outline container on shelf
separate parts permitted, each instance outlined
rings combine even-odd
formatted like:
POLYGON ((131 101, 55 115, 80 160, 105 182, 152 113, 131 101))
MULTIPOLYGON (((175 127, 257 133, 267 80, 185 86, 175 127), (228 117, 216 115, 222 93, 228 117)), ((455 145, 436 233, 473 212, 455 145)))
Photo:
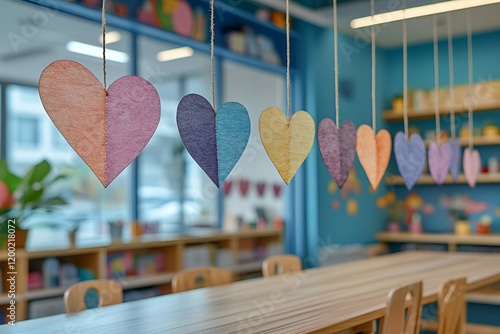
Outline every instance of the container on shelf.
POLYGON ((457 220, 455 223, 455 233, 456 235, 465 236, 470 235, 470 225, 468 221, 466 220, 457 220))
POLYGON ((488 172, 491 174, 496 174, 500 172, 500 162, 498 158, 496 157, 490 157, 488 161, 488 172))
POLYGON ((415 112, 419 112, 423 111, 428 108, 428 96, 426 91, 421 89, 418 89, 414 91, 413 98, 413 109, 415 112))

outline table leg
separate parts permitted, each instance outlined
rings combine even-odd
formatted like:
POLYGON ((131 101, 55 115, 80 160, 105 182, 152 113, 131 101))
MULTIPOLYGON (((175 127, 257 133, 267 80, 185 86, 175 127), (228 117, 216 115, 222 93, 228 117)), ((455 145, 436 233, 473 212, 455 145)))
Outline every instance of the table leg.
POLYGON ((374 334, 375 332, 375 321, 370 321, 370 322, 354 327, 353 330, 354 333, 365 334, 374 334))

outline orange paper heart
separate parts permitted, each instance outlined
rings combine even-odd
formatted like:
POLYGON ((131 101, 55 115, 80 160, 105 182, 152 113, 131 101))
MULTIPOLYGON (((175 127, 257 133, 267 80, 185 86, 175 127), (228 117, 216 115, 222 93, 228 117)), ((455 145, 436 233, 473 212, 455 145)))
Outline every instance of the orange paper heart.
POLYGON ((359 127, 357 131, 357 145, 356 149, 358 157, 363 168, 373 189, 376 190, 387 168, 390 159, 392 142, 390 134, 387 130, 380 130, 376 136, 373 129, 369 126, 364 124, 359 127))

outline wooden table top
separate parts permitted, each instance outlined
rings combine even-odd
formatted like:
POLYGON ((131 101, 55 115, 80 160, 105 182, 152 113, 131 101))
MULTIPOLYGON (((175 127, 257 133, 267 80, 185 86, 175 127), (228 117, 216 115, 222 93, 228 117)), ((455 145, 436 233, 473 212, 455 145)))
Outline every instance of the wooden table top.
POLYGON ((307 270, 296 274, 264 279, 256 279, 239 282, 229 285, 157 297, 90 310, 72 315, 66 314, 19 322, 16 327, 0 326, 0 333, 121 333, 218 333, 329 333, 343 330, 384 316, 386 298, 389 290, 400 285, 420 280, 424 281, 424 303, 435 301, 438 287, 446 279, 465 276, 470 290, 500 281, 500 254, 453 253, 416 251, 392 254, 349 263, 307 270))

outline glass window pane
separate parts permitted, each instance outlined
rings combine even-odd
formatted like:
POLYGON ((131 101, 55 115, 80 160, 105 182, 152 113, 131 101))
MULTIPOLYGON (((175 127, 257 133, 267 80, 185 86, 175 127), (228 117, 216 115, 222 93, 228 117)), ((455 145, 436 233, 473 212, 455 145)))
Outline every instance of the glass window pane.
MULTIPOLYGON (((23 174, 32 166, 45 158, 53 165, 55 172, 67 172, 71 176, 52 189, 53 193, 64 196, 70 205, 61 207, 53 213, 37 214, 25 223, 33 227, 27 247, 55 246, 59 243, 63 246, 67 241, 67 230, 75 224, 79 224, 78 239, 108 239, 108 234, 106 221, 120 219, 128 222, 132 219, 130 201, 132 173, 128 167, 106 190, 93 173, 63 138, 43 109, 36 86, 43 69, 52 62, 59 59, 68 59, 77 61, 89 69, 100 81, 102 77, 102 60, 100 56, 84 55, 85 48, 89 46, 100 48, 101 25, 61 13, 54 15, 49 9, 29 5, 14 1, 5 1, 0 12, 0 25, 8 26, 11 31, 22 36, 23 25, 32 18, 49 17, 30 38, 28 43, 0 43, 0 77, 10 83, 6 87, 6 106, 7 110, 6 129, 6 150, 9 167, 16 173, 23 174), (73 42, 80 43, 76 49, 68 46, 73 42)), ((129 73, 130 63, 107 60, 107 77, 108 85, 118 78, 129 73)), ((121 52, 128 52, 130 45, 130 37, 127 32, 119 31, 121 38, 118 42, 108 45, 109 49, 121 52)), ((108 27, 108 31, 118 31, 112 27, 108 27)))
POLYGON ((258 128, 260 114, 268 107, 275 106, 284 110, 285 100, 285 87, 283 75, 256 69, 229 61, 224 61, 223 66, 224 88, 223 93, 225 101, 237 101, 244 105, 248 110, 252 125, 250 139, 245 151, 228 179, 232 184, 231 191, 224 197, 224 224, 226 228, 236 228, 235 223, 239 221, 250 223, 266 222, 269 226, 276 220, 283 219, 286 187, 279 174, 267 155, 260 139, 258 128), (243 194, 246 186, 248 190, 243 194))
POLYGON ((176 121, 177 105, 184 95, 191 93, 196 93, 203 96, 211 102, 210 59, 207 54, 191 51, 193 55, 187 57, 163 62, 158 60, 160 51, 180 49, 180 46, 157 41, 140 36, 138 43, 139 47, 139 75, 153 83, 159 92, 162 105, 162 117, 157 131, 141 155, 139 175, 139 219, 148 222, 160 222, 162 231, 175 231, 188 227, 205 225, 215 226, 217 222, 218 192, 217 188, 185 150, 179 135, 176 121))

